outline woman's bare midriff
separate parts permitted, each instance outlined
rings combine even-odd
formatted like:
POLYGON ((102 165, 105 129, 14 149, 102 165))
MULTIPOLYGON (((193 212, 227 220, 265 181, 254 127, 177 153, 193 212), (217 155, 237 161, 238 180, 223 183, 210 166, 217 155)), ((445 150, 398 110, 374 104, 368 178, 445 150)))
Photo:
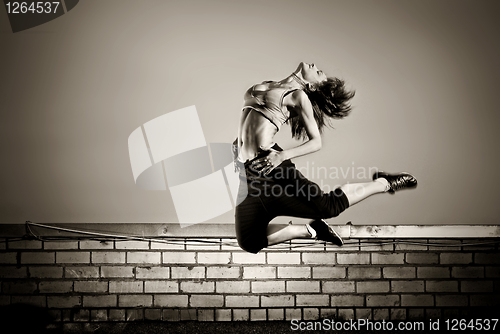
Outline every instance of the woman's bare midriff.
POLYGON ((269 148, 273 146, 274 144, 273 140, 274 136, 277 132, 276 126, 272 123, 259 112, 251 108, 247 108, 242 112, 249 112, 241 124, 241 139, 242 143, 240 148, 239 157, 240 161, 244 162, 256 157, 260 147, 269 148))

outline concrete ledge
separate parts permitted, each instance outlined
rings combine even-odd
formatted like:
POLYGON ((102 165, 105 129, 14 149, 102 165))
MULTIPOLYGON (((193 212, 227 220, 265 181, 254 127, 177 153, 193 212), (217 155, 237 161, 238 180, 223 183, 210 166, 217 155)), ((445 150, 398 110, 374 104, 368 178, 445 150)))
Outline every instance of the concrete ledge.
MULTIPOLYGON (((29 234, 28 227, 36 235, 44 237, 86 237, 93 236, 97 238, 101 235, 137 237, 154 237, 167 238, 171 237, 190 238, 235 238, 234 224, 197 224, 182 228, 179 223, 64 223, 44 224, 32 223, 28 225, 24 223, 17 224, 0 224, 0 237, 21 237, 29 234)), ((392 238, 482 238, 500 238, 500 225, 332 225, 344 239, 392 238)), ((277 226, 287 226, 282 223, 277 226)))

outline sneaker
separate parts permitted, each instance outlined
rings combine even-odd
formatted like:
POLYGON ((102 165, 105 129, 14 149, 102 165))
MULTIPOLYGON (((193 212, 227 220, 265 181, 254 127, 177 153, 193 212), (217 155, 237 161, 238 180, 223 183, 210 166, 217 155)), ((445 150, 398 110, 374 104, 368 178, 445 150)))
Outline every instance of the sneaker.
POLYGON ((387 180, 389 184, 389 188, 388 192, 392 194, 399 190, 406 189, 414 188, 417 186, 417 182, 416 178, 412 175, 404 172, 396 174, 391 174, 381 171, 379 171, 373 174, 373 180, 376 180, 378 178, 383 178, 387 180))
POLYGON ((312 228, 316 231, 316 240, 320 240, 333 243, 338 246, 342 246, 344 243, 342 239, 339 234, 332 229, 324 220, 315 220, 308 224, 312 228))

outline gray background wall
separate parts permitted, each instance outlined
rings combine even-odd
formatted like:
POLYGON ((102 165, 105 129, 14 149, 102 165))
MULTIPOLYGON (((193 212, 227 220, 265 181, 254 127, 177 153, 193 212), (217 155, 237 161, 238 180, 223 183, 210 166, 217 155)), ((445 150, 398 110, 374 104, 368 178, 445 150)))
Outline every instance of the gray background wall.
MULTIPOLYGON (((418 177, 419 187, 414 191, 374 197, 342 214, 332 224, 343 224, 350 219, 355 224, 496 224, 500 211, 498 165, 499 119, 497 94, 499 73, 500 45, 498 41, 500 5, 497 1, 309 1, 100 1, 86 0, 79 3, 71 12, 49 23, 15 34, 11 32, 4 9, 0 9, 0 188, 0 222, 176 222, 177 218, 169 193, 140 190, 133 182, 126 139, 134 129, 153 118, 190 105, 196 105, 207 142, 231 142, 235 136, 244 91, 255 82, 281 79, 291 73, 300 61, 314 62, 329 75, 343 77, 356 92, 352 116, 334 123, 335 129, 325 132, 323 149, 315 154, 295 159, 297 166, 311 172, 319 167, 338 168, 338 178, 309 177, 330 187, 369 179, 357 173, 374 166, 389 171, 409 170, 418 177)), ((284 127, 276 139, 284 148, 299 144, 289 139, 289 127, 284 127)), ((233 222, 233 212, 228 212, 211 222, 233 222)))

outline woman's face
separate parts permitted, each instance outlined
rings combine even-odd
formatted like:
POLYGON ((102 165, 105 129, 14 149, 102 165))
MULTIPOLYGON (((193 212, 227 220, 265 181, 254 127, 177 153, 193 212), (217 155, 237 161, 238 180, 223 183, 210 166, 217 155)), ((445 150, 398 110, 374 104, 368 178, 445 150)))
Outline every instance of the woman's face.
POLYGON ((311 64, 303 62, 301 62, 297 70, 301 73, 303 79, 308 82, 311 83, 319 83, 326 80, 327 78, 326 74, 322 71, 317 68, 315 64, 311 63, 311 64))

